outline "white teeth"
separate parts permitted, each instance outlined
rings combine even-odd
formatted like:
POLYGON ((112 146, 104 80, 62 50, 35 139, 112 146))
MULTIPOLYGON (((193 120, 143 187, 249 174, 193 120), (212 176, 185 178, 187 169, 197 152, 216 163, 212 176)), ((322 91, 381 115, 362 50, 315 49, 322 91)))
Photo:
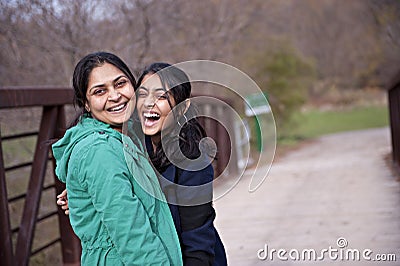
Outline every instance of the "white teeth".
POLYGON ((125 106, 125 104, 122 104, 118 106, 110 109, 110 111, 117 111, 122 110, 125 106))
POLYGON ((160 117, 158 114, 154 113, 145 113, 142 115, 146 118, 156 118, 160 117))

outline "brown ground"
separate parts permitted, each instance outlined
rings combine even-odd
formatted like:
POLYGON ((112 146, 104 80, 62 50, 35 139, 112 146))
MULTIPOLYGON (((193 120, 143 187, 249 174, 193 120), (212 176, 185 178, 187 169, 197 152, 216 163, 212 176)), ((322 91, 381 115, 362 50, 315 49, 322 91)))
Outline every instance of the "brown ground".
MULTIPOLYGON (((399 211, 400 193, 400 184, 387 163, 387 156, 391 153, 389 128, 367 130, 348 132, 324 136, 307 145, 287 154, 273 163, 270 173, 266 180, 256 192, 250 194, 247 189, 253 169, 247 170, 238 185, 226 195, 215 202, 217 213, 216 225, 226 246, 230 265, 314 265, 376 265, 377 262, 367 262, 362 258, 358 261, 333 260, 326 254, 324 260, 310 261, 278 260, 276 253, 274 259, 258 260, 257 251, 268 245, 269 249, 284 249, 288 252, 292 249, 304 250, 312 248, 319 252, 330 247, 338 249, 336 241, 340 236, 347 240, 347 247, 340 250, 356 249, 360 251, 371 249, 373 258, 376 254, 395 254, 400 261, 400 215, 399 211)), ((398 262, 380 262, 384 265, 398 265, 398 262)), ((262 165, 261 172, 266 173, 268 168, 262 165)))

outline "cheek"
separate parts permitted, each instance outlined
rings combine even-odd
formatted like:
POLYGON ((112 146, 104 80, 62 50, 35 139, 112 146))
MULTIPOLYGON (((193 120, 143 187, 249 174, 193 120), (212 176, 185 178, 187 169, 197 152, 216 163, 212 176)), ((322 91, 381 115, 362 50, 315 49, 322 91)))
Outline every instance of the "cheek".
POLYGON ((163 127, 168 127, 172 125, 173 125, 174 121, 175 121, 173 112, 168 108, 169 109, 165 111, 165 115, 163 121, 163 127))
POLYGON ((128 86, 124 89, 123 93, 125 96, 126 97, 130 99, 135 99, 136 94, 135 93, 134 88, 132 86, 128 86))
POLYGON ((87 105, 90 109, 90 111, 91 113, 96 112, 100 112, 106 109, 107 99, 107 97, 93 97, 88 99, 87 105))
POLYGON ((100 105, 101 105, 101 101, 100 101, 97 99, 91 99, 91 100, 87 102, 87 104, 91 110, 98 110, 100 105))
POLYGON ((173 117, 173 113, 171 108, 168 102, 169 101, 163 101, 159 104, 159 108, 163 116, 168 118, 169 119, 173 117))
POLYGON ((142 108, 144 103, 144 100, 142 98, 138 98, 136 101, 136 107, 138 110, 142 108))

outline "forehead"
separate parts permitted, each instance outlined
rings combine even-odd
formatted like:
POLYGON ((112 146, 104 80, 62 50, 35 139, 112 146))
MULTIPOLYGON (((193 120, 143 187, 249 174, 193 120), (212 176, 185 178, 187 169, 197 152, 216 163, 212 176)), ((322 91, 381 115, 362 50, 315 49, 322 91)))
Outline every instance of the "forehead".
POLYGON ((113 80, 117 77, 124 74, 123 73, 123 72, 115 66, 111 64, 107 63, 104 63, 103 65, 93 68, 89 76, 89 84, 98 83, 109 82, 107 81, 113 80))
POLYGON ((143 79, 141 85, 140 83, 140 87, 145 88, 149 90, 160 90, 160 89, 164 91, 165 90, 160 78, 157 74, 146 74, 143 79))

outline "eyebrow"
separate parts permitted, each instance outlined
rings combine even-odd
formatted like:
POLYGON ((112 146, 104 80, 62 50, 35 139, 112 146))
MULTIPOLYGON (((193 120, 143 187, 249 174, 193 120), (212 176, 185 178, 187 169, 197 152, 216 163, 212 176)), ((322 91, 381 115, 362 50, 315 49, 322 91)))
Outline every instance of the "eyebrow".
POLYGON ((168 91, 163 88, 149 89, 145 87, 141 86, 137 89, 142 89, 147 91, 152 90, 157 91, 155 92, 160 91, 166 92, 168 91))
MULTIPOLYGON (((90 93, 93 89, 105 86, 105 83, 101 84, 100 84, 92 86, 89 90, 90 93)), ((128 78, 124 75, 121 75, 119 76, 112 81, 112 83, 114 83, 120 79, 124 77, 124 78, 128 78)))

